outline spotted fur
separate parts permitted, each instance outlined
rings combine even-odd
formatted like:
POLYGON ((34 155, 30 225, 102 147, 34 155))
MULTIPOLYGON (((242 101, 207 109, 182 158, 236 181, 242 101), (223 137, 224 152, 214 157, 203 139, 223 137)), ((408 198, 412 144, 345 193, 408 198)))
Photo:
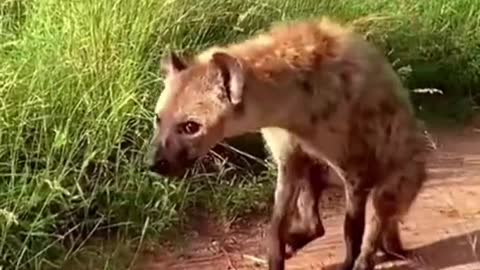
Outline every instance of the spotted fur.
POLYGON ((188 62, 172 53, 165 63, 166 82, 155 111, 160 120, 156 125, 156 133, 153 139, 152 169, 167 175, 186 169, 191 161, 201 156, 223 139, 253 131, 261 131, 278 169, 274 208, 272 214, 269 246, 269 270, 284 270, 285 245, 290 244, 295 249, 324 234, 317 207, 321 187, 325 178, 314 172, 317 166, 326 164, 344 178, 346 197, 346 209, 344 231, 346 255, 342 269, 366 270, 374 267, 373 255, 378 248, 395 255, 403 254, 397 223, 408 211, 427 177, 425 166, 428 144, 422 127, 417 123, 408 94, 386 58, 369 43, 347 26, 324 19, 317 21, 299 22, 277 25, 266 32, 239 43, 223 47, 214 47, 201 53, 188 62), (374 211, 369 230, 365 232, 365 206, 368 196, 372 196, 374 211), (193 133, 182 128, 190 121, 197 125, 193 133))

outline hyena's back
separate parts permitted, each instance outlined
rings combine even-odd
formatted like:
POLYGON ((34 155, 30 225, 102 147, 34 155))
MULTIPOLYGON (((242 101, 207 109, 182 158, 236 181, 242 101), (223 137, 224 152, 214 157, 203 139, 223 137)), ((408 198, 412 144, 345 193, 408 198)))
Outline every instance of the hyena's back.
MULTIPOLYGON (((389 170, 393 166, 415 155, 421 157, 427 147, 422 131, 418 128, 410 102, 408 92, 403 87, 398 77, 384 56, 349 27, 342 26, 325 18, 317 22, 302 22, 276 25, 269 31, 242 42, 222 48, 214 47, 198 55, 196 60, 201 63, 208 61, 214 52, 225 52, 238 57, 250 66, 255 75, 270 83, 272 88, 279 94, 269 102, 283 104, 275 113, 290 123, 284 125, 295 130, 294 134, 277 129, 263 128, 262 132, 274 157, 283 157, 290 147, 282 144, 301 144, 303 150, 314 156, 327 157, 341 167, 361 167, 374 160, 378 163, 378 170, 389 170), (290 108, 296 108, 295 114, 291 112, 290 108)), ((372 186, 376 180, 371 178, 372 186)))
MULTIPOLYGON (((341 26, 325 18, 317 22, 305 22, 275 25, 271 30, 240 43, 224 47, 214 47, 196 56, 197 62, 204 63, 211 59, 211 55, 217 52, 224 52, 236 56, 246 62, 258 78, 270 84, 268 87, 274 88, 279 95, 271 102, 284 103, 286 109, 276 111, 280 118, 295 118, 294 128, 300 133, 316 134, 308 138, 310 148, 320 148, 330 159, 338 159, 342 155, 351 136, 350 124, 351 120, 362 125, 373 119, 378 111, 382 110, 390 114, 383 119, 403 116, 410 119, 412 112, 408 94, 402 87, 400 82, 384 56, 348 27, 341 26), (296 113, 291 115, 290 108, 297 108, 296 113), (392 108, 396 111, 395 117, 390 113, 392 108)), ((381 136, 383 127, 378 126, 379 119, 369 126, 375 125, 376 137, 381 136)), ((368 139, 375 145, 381 143, 384 152, 390 142, 368 139)))

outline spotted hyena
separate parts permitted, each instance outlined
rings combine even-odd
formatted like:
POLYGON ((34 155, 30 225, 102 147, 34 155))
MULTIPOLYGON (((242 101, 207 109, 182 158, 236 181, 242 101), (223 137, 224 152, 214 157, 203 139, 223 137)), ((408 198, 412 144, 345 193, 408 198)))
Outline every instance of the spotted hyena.
POLYGON ((295 237, 292 220, 300 220, 304 227, 300 231, 310 239, 323 234, 323 228, 316 208, 318 191, 308 188, 324 177, 313 174, 311 169, 320 164, 327 164, 338 171, 344 181, 346 196, 346 211, 344 223, 344 235, 346 254, 342 269, 372 269, 374 265, 373 256, 377 249, 382 249, 389 254, 404 254, 399 234, 399 219, 406 214, 426 179, 426 158, 427 140, 415 117, 407 92, 386 58, 370 44, 349 27, 324 18, 318 21, 307 21, 283 24, 272 27, 269 31, 237 44, 209 49, 188 60, 183 59, 173 53, 165 58, 165 88, 159 98, 156 108, 156 122, 151 169, 165 175, 179 174, 199 157, 205 155, 212 147, 225 138, 260 130, 277 164, 278 173, 269 245, 269 269, 284 269, 285 243, 302 241, 295 237), (371 193, 374 212, 364 239, 366 201, 371 193), (296 219, 291 212, 305 216, 296 219))

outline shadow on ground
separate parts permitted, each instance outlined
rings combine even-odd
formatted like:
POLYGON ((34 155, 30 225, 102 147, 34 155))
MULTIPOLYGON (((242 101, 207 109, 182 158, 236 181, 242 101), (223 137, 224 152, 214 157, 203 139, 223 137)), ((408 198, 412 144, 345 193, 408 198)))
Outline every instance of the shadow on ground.
MULTIPOLYGON (((402 261, 390 261, 382 260, 381 256, 378 259, 379 269, 398 270, 453 270, 480 269, 480 242, 478 241, 480 237, 480 230, 448 238, 410 250, 407 259, 402 261)), ((334 264, 324 268, 324 270, 336 270, 340 269, 340 264, 334 264)))

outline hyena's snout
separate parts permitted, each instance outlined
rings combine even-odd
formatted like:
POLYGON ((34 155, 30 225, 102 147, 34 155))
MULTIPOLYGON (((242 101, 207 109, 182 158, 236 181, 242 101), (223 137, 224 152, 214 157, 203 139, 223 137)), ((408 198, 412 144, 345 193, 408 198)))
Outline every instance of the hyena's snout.
POLYGON ((150 164, 147 164, 149 170, 152 172, 162 175, 168 175, 170 171, 170 166, 168 161, 166 160, 157 160, 159 161, 153 161, 148 163, 150 164))
POLYGON ((162 175, 167 175, 169 172, 170 163, 163 154, 164 154, 163 146, 161 144, 157 143, 151 143, 148 155, 146 161, 146 166, 149 171, 162 175))
POLYGON ((190 158, 188 154, 188 148, 177 143, 169 140, 165 140, 165 142, 159 142, 155 140, 150 145, 149 155, 147 161, 147 166, 148 170, 157 174, 167 176, 180 176, 184 174, 187 168, 193 164, 195 160, 190 158))

